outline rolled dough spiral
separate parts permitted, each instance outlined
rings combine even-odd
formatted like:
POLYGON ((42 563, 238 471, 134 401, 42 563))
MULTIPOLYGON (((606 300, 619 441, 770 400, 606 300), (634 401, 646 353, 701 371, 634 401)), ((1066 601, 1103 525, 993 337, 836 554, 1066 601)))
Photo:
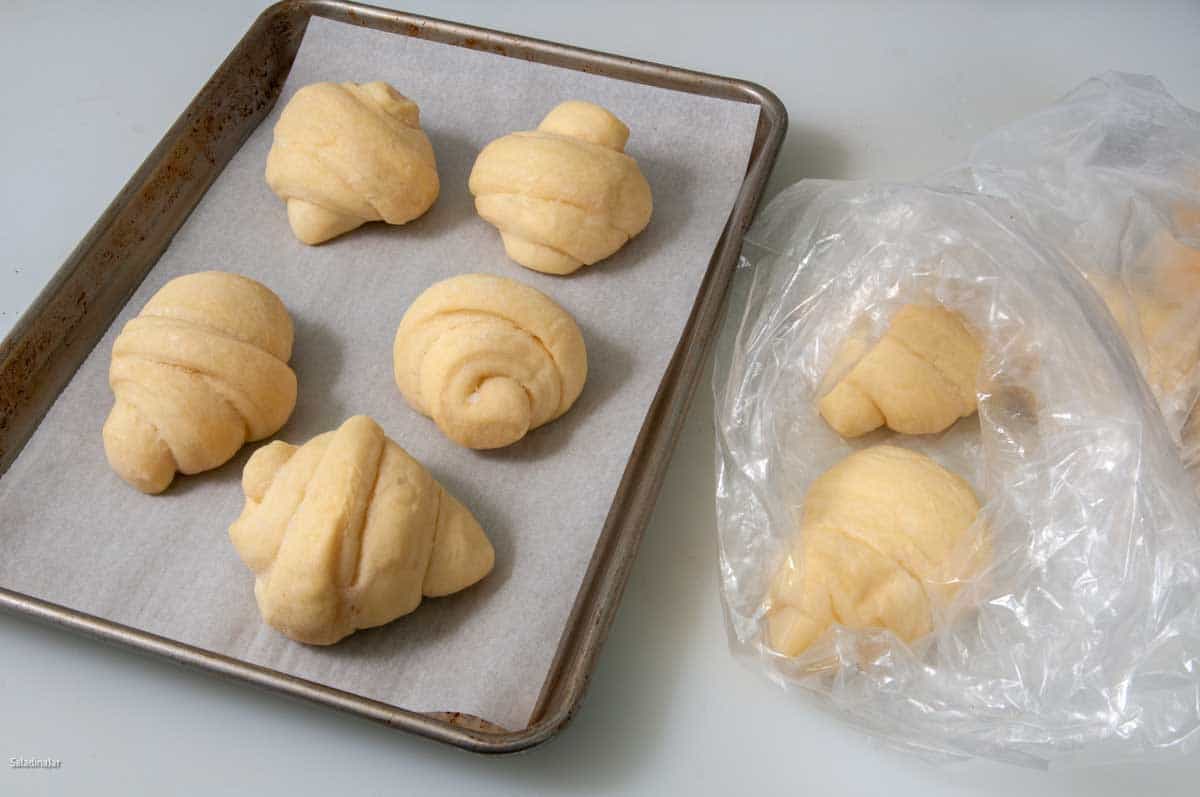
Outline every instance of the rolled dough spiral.
POLYGON ((470 273, 432 285, 413 302, 400 323, 394 342, 394 373, 398 388, 413 408, 432 418, 448 438, 468 448, 487 449, 502 447, 520 440, 528 431, 559 417, 571 407, 582 390, 587 375, 587 357, 582 335, 575 321, 565 310, 539 291, 508 278, 470 273))

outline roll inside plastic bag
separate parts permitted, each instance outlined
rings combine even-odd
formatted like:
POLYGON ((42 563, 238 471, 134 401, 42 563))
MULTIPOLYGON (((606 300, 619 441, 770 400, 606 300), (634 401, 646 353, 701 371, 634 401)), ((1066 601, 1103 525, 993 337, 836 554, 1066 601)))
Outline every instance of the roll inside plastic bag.
MULTIPOLYGON (((1100 297, 1072 261, 1005 200, 964 191, 915 186, 810 181, 790 187, 766 208, 747 237, 742 271, 715 372, 721 589, 735 648, 785 687, 815 694, 865 730, 907 748, 1041 765, 1065 761, 1101 761, 1193 748, 1200 737, 1200 512, 1169 429, 1121 333, 1100 297), (771 638, 770 618, 780 611, 779 574, 803 547, 807 501, 818 481, 850 456, 879 448, 917 452, 968 485, 980 507, 968 527, 939 546, 940 568, 914 567, 904 553, 891 553, 899 579, 922 599, 901 604, 928 614, 902 632, 853 621, 845 615, 862 606, 883 607, 900 627, 907 619, 878 584, 859 591, 858 602, 831 602, 831 623, 797 652, 771 638), (978 409, 935 434, 903 434, 883 425, 855 437, 842 436, 821 413, 822 398, 884 338, 898 313, 909 307, 945 309, 960 319, 981 348, 974 387, 978 409)), ((913 512, 886 487, 851 492, 906 523, 913 512)), ((798 585, 820 574, 802 562, 794 568, 798 585)))
POLYGON ((946 183, 1007 199, 1043 238, 1059 246, 1102 296, 1126 337, 1174 437, 1183 443, 1187 463, 1200 466, 1200 417, 1191 418, 1200 390, 1200 114, 1180 104, 1152 77, 1112 72, 1089 80, 1046 109, 990 133, 975 146, 968 165, 945 176, 946 183))

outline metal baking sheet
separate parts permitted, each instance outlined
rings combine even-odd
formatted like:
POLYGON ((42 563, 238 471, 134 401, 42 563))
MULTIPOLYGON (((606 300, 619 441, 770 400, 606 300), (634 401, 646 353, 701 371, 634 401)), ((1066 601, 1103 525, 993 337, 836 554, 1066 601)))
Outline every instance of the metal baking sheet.
MULTIPOLYGON (((731 263, 729 232, 719 225, 729 217, 736 234, 749 218, 735 218, 747 192, 735 148, 711 143, 737 141, 737 119, 759 118, 755 160, 761 157, 765 104, 724 102, 544 66, 512 47, 538 44, 484 32, 336 2, 278 6, 267 12, 215 77, 220 82, 238 54, 264 56, 288 74, 282 97, 313 79, 387 79, 419 101, 443 171, 443 197, 426 218, 403 229, 370 227, 327 246, 309 250, 291 241, 281 209, 262 184, 261 167, 271 135, 255 103, 243 122, 203 112, 204 91, 192 106, 203 122, 188 129, 202 156, 213 129, 250 138, 225 160, 202 158, 211 168, 167 171, 159 185, 168 198, 224 170, 169 248, 129 303, 111 299, 122 321, 169 277, 215 263, 260 278, 282 295, 296 317, 301 403, 280 437, 297 442, 335 425, 351 412, 368 411, 472 508, 498 543, 496 574, 462 598, 439 601, 384 629, 360 634, 332 649, 305 648, 282 639, 257 621, 247 575, 224 540, 224 527, 241 505, 236 476, 249 451, 209 476, 190 478, 162 499, 133 495, 105 471, 96 433, 107 409, 105 375, 113 328, 69 384, 25 454, 0 482, 10 556, 0 564, 5 603, 80 625, 80 610, 92 615, 85 628, 196 663, 330 703, 474 749, 505 750, 536 743, 562 724, 581 693, 587 670, 610 619, 700 359, 688 362, 712 331, 695 329, 707 296, 713 318, 731 263), (474 270, 512 275, 553 295, 579 317, 594 358, 589 390, 574 411, 506 453, 485 455, 453 448, 401 402, 389 383, 390 337, 407 302, 436 278, 474 270), (544 109, 569 96, 586 96, 614 108, 635 130, 630 152, 641 160, 660 203, 650 230, 610 261, 566 280, 526 272, 506 260, 491 228, 474 219, 463 184, 474 153, 491 137, 533 125, 544 109), (73 488, 69 496, 18 501, 50 473, 73 488), (294 67, 287 56, 309 14, 332 17, 311 24, 294 67), (491 722, 474 722, 440 709, 468 711, 491 722), (489 86, 505 90, 489 102, 478 94, 489 86), (48 536, 60 541, 53 556, 44 551, 48 536), (90 511, 89 530, 81 529, 78 516, 90 511), (247 45, 264 26, 266 41, 247 45), (642 319, 656 320, 648 335, 642 319)), ((3 375, 28 320, 4 344, 3 375)), ((572 55, 567 48, 545 44, 547 61, 572 55)), ((161 231, 163 219, 132 217, 150 232, 161 231)), ((2 427, 5 463, 10 463, 9 429, 2 427)), ((274 76, 261 97, 279 96, 274 76)), ((39 384, 34 370, 24 388, 39 384)))

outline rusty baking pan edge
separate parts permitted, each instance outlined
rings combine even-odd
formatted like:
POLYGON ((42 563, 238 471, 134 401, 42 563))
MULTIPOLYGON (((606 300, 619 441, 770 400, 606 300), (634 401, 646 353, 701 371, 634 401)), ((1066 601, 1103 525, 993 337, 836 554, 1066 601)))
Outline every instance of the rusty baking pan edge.
POLYGON ((311 17, 316 16, 413 37, 666 88, 751 103, 760 106, 759 126, 744 181, 701 285, 693 309, 637 439, 531 720, 526 729, 493 731, 472 717, 414 712, 189 645, 1 588, 0 607, 98 638, 164 656, 173 661, 354 714, 477 753, 509 753, 535 746, 555 735, 576 712, 609 629, 715 333, 744 232, 750 223, 787 129, 787 111, 775 95, 760 85, 481 28, 336 0, 287 0, 265 9, 0 345, 0 476, 5 472, 62 390, 233 154, 274 105, 311 17), (136 224, 148 214, 156 218, 148 232, 136 224), (246 86, 247 75, 263 82, 246 86))

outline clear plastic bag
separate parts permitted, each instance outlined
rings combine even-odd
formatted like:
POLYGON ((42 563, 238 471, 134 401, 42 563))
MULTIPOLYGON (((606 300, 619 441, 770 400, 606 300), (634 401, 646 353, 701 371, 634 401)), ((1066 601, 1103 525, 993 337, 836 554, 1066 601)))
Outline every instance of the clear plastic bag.
POLYGON ((1047 109, 997 130, 977 144, 966 167, 947 176, 946 183, 1009 199, 1044 239, 1052 241, 1084 272, 1105 300, 1126 337, 1176 439, 1184 442, 1186 462, 1200 465, 1200 417, 1187 424, 1200 392, 1200 114, 1179 104, 1153 77, 1109 72, 1089 80, 1047 109))
POLYGON ((761 664, 779 685, 816 694, 863 729, 910 749, 954 755, 976 755, 1034 765, 1183 750, 1200 744, 1200 509, 1166 426, 1125 342, 1096 292, 1056 247, 1048 246, 1007 201, 963 191, 916 186, 805 181, 783 192, 763 211, 749 235, 715 375, 718 481, 716 498, 723 597, 735 650, 761 664), (888 632, 834 629, 798 659, 783 658, 763 644, 765 602, 771 579, 797 531, 795 515, 812 480, 854 449, 884 441, 922 451, 968 480, 983 504, 970 538, 986 538, 990 557, 945 605, 936 606, 934 632, 907 645, 888 632), (938 435, 906 436, 883 430, 847 442, 821 419, 815 406, 836 350, 850 333, 877 339, 895 308, 910 302, 938 302, 962 314, 986 351, 978 379, 979 412, 938 435))

